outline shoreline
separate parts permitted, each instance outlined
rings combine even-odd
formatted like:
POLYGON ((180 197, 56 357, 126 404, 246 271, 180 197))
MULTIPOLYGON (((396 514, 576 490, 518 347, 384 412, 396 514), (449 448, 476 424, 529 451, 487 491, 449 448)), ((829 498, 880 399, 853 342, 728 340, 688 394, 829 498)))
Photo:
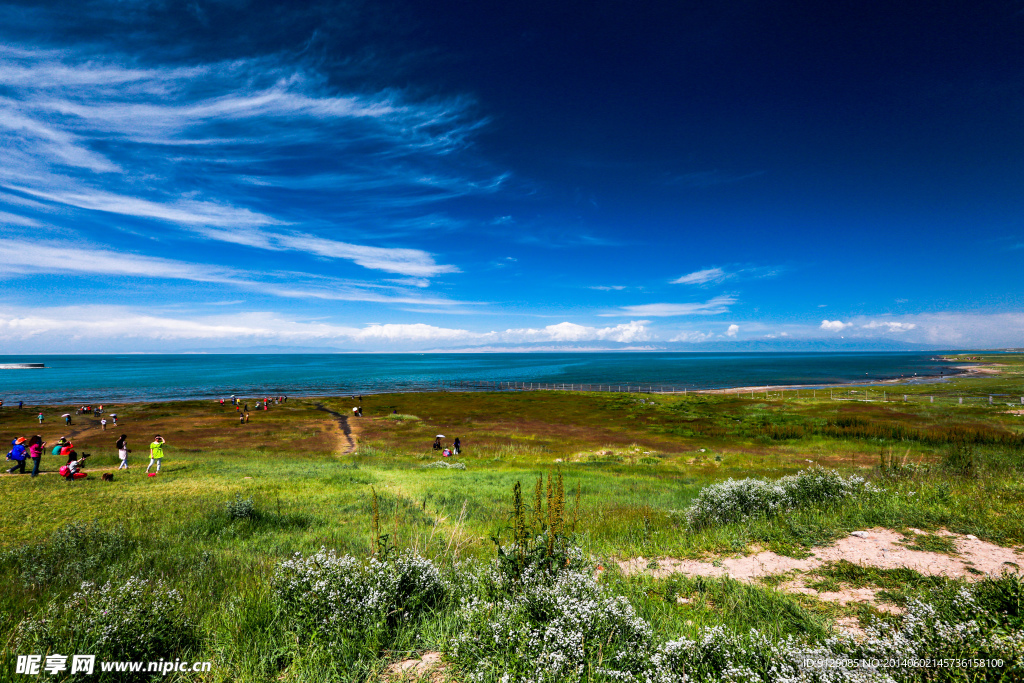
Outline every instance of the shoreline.
POLYGON ((893 378, 873 380, 818 384, 786 385, 761 385, 715 389, 695 390, 691 393, 712 394, 733 394, 754 392, 794 390, 838 389, 852 387, 895 386, 910 385, 939 384, 947 381, 952 378, 967 378, 991 376, 1001 372, 984 367, 968 366, 954 366, 950 368, 959 372, 936 376, 923 376, 908 378, 893 378))

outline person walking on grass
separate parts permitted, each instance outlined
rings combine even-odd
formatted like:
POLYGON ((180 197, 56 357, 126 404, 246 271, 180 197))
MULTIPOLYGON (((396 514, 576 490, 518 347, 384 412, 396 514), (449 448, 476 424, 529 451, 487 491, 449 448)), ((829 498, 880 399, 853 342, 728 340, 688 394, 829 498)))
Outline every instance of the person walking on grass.
POLYGON ((39 424, 42 424, 44 420, 44 415, 41 411, 37 416, 37 417, 39 424))
POLYGON ((459 437, 456 437, 453 442, 453 446, 452 450, 454 455, 459 455, 461 452, 461 443, 459 437))
POLYGON ((15 462, 15 464, 7 470, 7 473, 14 473, 17 469, 21 474, 25 473, 25 459, 27 456, 26 445, 26 439, 23 437, 19 437, 12 441, 12 448, 7 455, 7 459, 15 462))
POLYGON ((156 435, 150 446, 151 454, 149 465, 147 466, 146 473, 149 474, 150 466, 151 468, 155 462, 156 466, 156 473, 159 473, 163 456, 163 449, 165 441, 160 435, 156 435))
POLYGON ((127 445, 127 434, 122 434, 115 444, 118 451, 118 455, 120 460, 120 464, 118 470, 123 469, 127 470, 129 468, 127 464, 127 454, 131 452, 127 445))
POLYGON ((46 443, 42 441, 42 437, 39 435, 35 435, 29 439, 29 457, 32 459, 33 465, 31 477, 35 477, 38 476, 42 453, 46 443))
POLYGON ((102 430, 106 430, 107 424, 107 420, 104 418, 105 419, 101 419, 101 426, 102 430))

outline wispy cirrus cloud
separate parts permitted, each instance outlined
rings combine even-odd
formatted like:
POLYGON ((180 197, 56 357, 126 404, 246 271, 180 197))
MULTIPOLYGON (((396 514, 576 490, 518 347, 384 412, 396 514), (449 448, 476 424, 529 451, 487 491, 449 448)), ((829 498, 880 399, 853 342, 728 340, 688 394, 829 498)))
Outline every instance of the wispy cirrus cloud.
POLYGON ((123 277, 178 280, 225 284, 279 297, 341 301, 360 301, 409 305, 454 306, 474 303, 412 293, 400 286, 366 282, 355 282, 291 271, 282 271, 254 273, 242 269, 149 256, 103 248, 0 238, 0 252, 5 256, 0 261, 0 276, 49 273, 65 275, 101 275, 106 278, 123 277))
POLYGON ((692 272, 675 280, 671 281, 671 284, 704 284, 714 282, 719 282, 731 276, 731 274, 727 273, 721 268, 715 267, 692 272))
POLYGON ((423 205, 443 199, 497 191, 508 174, 490 172, 456 154, 485 121, 472 115, 472 101, 458 97, 411 101, 398 89, 364 93, 340 93, 314 72, 291 63, 282 55, 187 66, 140 65, 132 58, 9 46, 0 51, 0 131, 8 131, 8 144, 0 146, 0 208, 26 225, 36 218, 4 200, 30 198, 48 204, 142 220, 157 220, 181 229, 180 239, 216 240, 276 251, 299 251, 324 259, 346 260, 365 268, 421 278, 460 271, 456 266, 437 263, 430 253, 413 247, 365 243, 368 235, 396 233, 389 226, 400 225, 407 235, 443 224, 450 219, 436 212, 427 225, 423 221, 423 205))
POLYGON ((715 284, 734 279, 757 279, 773 277, 779 275, 784 269, 780 267, 748 266, 744 267, 737 266, 727 269, 720 267, 712 267, 699 270, 689 273, 671 281, 670 284, 681 284, 698 285, 715 284))
POLYGON ((667 317, 697 315, 714 315, 728 312, 729 306, 736 301, 735 297, 726 295, 715 297, 704 302, 682 303, 655 303, 621 307, 617 312, 602 313, 598 315, 606 317, 628 316, 645 317, 667 317))

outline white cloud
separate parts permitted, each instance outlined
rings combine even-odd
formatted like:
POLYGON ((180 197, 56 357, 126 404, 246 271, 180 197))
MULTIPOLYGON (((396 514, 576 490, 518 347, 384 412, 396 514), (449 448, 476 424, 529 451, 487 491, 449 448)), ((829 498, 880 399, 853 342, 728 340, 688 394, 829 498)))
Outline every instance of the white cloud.
POLYGON ((859 326, 863 329, 883 329, 889 332, 903 332, 913 330, 918 326, 914 323, 909 323, 893 321, 873 321, 859 326))
POLYGON ((720 314, 728 311, 728 306, 735 302, 735 298, 731 296, 719 296, 702 303, 698 302, 692 303, 659 303, 628 306, 622 307, 619 312, 599 314, 606 317, 622 316, 624 315, 642 317, 664 317, 694 315, 711 315, 720 314))
POLYGON ((726 332, 726 336, 731 337, 735 337, 739 330, 739 326, 735 324, 730 324, 726 332))
POLYGON ((731 276, 719 267, 696 271, 686 275, 682 276, 675 280, 671 281, 671 284, 704 284, 710 282, 717 282, 725 279, 731 276))
POLYGON ((611 327, 599 328, 584 326, 568 322, 564 322, 539 329, 528 328, 518 329, 508 329, 496 336, 502 341, 511 342, 528 342, 547 341, 558 342, 581 341, 603 341, 626 342, 645 341, 650 339, 651 335, 643 319, 611 327))
POLYGON ((823 320, 819 329, 832 332, 838 332, 852 326, 854 323, 844 323, 839 320, 830 321, 828 320, 823 320))
POLYGON ((708 332, 707 333, 698 331, 688 331, 684 332, 681 332, 669 339, 670 342, 692 342, 697 343, 705 341, 714 336, 712 333, 708 332))
POLYGON ((627 288, 624 286, 590 286, 589 289, 601 291, 621 291, 627 288))
POLYGON ((0 340, 10 345, 17 342, 57 351, 83 345, 89 348, 112 348, 120 344, 137 345, 141 340, 151 344, 227 341, 230 345, 322 343, 342 347, 354 344, 380 343, 404 347, 427 343, 462 342, 466 343, 600 341, 631 342, 645 340, 650 336, 642 320, 611 327, 595 328, 565 322, 538 329, 529 328, 482 332, 417 323, 401 324, 369 324, 357 327, 291 318, 278 313, 256 312, 192 317, 148 311, 119 306, 82 305, 71 307, 34 308, 0 307, 0 340))

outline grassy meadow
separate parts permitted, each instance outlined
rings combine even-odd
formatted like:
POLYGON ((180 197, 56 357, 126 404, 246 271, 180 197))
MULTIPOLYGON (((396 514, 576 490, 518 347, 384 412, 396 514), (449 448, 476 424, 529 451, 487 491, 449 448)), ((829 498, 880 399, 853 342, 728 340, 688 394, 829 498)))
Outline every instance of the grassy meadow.
MULTIPOLYGON (((335 398, 293 398, 240 424, 234 406, 192 401, 105 406, 120 422, 101 431, 97 417, 76 415, 68 428, 59 417, 70 405, 0 409, 0 433, 6 440, 38 433, 51 445, 66 434, 80 453, 91 453, 85 481, 67 482, 56 474, 61 460, 45 451, 41 476, 0 476, 0 565, 6 577, 0 595, 0 680, 31 680, 14 672, 14 654, 99 645, 76 615, 83 580, 96 585, 89 604, 136 604, 128 629, 152 634, 151 644, 127 647, 140 658, 210 660, 210 672, 157 675, 160 680, 245 681, 398 680, 387 666, 430 650, 444 654, 446 680, 565 680, 642 680, 640 658, 669 662, 653 680, 727 680, 721 670, 686 664, 676 639, 699 641, 717 628, 736 640, 735 660, 767 682, 771 666, 742 658, 771 651, 788 636, 821 648, 837 637, 836 618, 855 617, 864 626, 899 619, 867 605, 841 606, 778 590, 782 578, 746 584, 723 578, 624 576, 616 561, 640 557, 713 558, 765 550, 795 557, 863 528, 946 530, 1007 546, 1024 545, 1024 418, 1008 411, 1024 392, 1024 356, 1002 355, 982 360, 999 365, 997 374, 886 389, 917 400, 829 400, 829 390, 769 395, 729 394, 662 395, 559 392, 447 392, 335 398), (817 466, 865 478, 873 485, 847 498, 825 499, 718 524, 692 525, 686 513, 704 488, 731 479, 779 479, 817 466), (466 636, 482 630, 535 634, 568 616, 552 605, 532 612, 525 548, 567 569, 605 604, 599 614, 617 614, 611 595, 626 602, 631 614, 572 627, 596 642, 583 635, 575 669, 531 640, 499 639, 503 646, 466 636), (390 587, 407 602, 372 607, 342 623, 338 606, 370 599, 333 592, 355 575, 390 587), (517 534, 513 490, 518 481, 533 534, 549 538, 547 549, 517 534), (157 433, 167 440, 161 473, 147 478, 148 444, 157 433), (436 433, 462 441, 463 454, 446 460, 430 447, 436 433), (519 539, 515 570, 494 569, 498 546, 519 539), (122 432, 129 436, 129 471, 119 471, 114 442, 122 432), (283 565, 298 553, 305 561, 323 548, 337 553, 300 566, 283 565), (519 616, 500 626, 480 608, 519 616), (534 663, 551 655, 552 675, 545 679, 534 663), (431 569, 401 563, 413 556, 429 560, 431 569), (336 560, 346 554, 358 559, 359 568, 336 560), (551 514, 561 515, 560 531, 552 533, 551 514), (629 649, 649 639, 656 651, 629 649), (957 403, 956 396, 1000 397, 957 403), (99 480, 105 471, 116 472, 113 483, 99 480), (537 499, 548 517, 534 517, 537 499), (436 568, 445 588, 430 582, 436 568)), ((818 573, 819 584, 874 585, 900 606, 927 595, 941 615, 954 609, 965 586, 955 580, 836 566, 818 573)), ((1019 680, 1023 642, 992 641, 991 652, 1010 653, 1010 663, 997 668, 915 672, 868 680, 1019 680)), ((1000 614, 991 633, 1021 633, 1020 580, 1007 577, 970 597, 1000 614)), ((919 537, 932 548, 948 552, 939 535, 919 537)), ((98 680, 129 680, 131 675, 110 673, 98 680)), ((65 673, 46 680, 88 680, 65 673)))

